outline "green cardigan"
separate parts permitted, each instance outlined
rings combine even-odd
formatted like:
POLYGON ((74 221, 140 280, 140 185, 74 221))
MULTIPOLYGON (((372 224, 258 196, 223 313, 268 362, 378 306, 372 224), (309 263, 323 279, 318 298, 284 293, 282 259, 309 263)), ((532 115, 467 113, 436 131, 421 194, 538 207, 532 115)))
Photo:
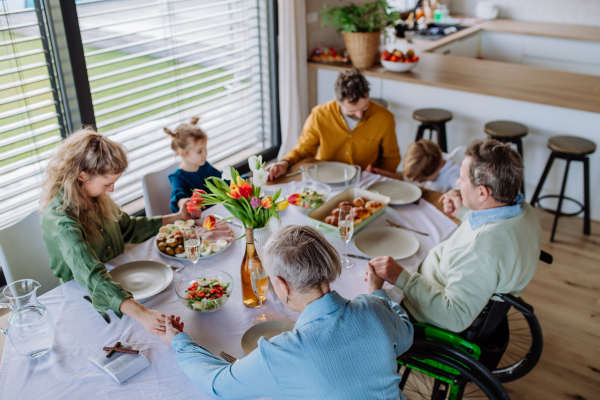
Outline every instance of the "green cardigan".
POLYGON ((123 253, 125 243, 140 243, 157 234, 162 224, 162 217, 147 218, 143 217, 132 217, 123 212, 119 221, 112 221, 101 217, 101 229, 92 235, 87 233, 80 222, 66 212, 58 210, 62 204, 62 196, 58 193, 46 207, 43 212, 41 222, 41 231, 50 260, 50 267, 55 275, 63 283, 74 279, 87 290, 91 297, 95 309, 100 312, 112 309, 118 317, 121 317, 120 306, 123 300, 133 296, 113 280, 103 263, 123 253))

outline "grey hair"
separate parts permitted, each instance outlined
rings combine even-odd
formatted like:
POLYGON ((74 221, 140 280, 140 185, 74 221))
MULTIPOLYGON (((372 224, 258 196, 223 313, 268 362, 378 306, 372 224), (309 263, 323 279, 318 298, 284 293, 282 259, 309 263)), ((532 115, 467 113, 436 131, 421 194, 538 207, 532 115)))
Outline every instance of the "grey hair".
POLYGON ((469 145, 464 155, 474 158, 469 167, 469 177, 470 181, 473 186, 483 186, 491 191, 491 197, 502 204, 512 204, 519 193, 523 177, 523 166, 522 159, 519 153, 511 148, 509 144, 504 144, 496 140, 490 139, 486 140, 477 140, 469 144, 469 145))
POLYGON ((299 292, 306 292, 313 287, 318 286, 323 282, 332 282, 341 274, 342 268, 338 252, 334 248, 317 229, 309 226, 300 226, 292 225, 283 227, 273 234, 266 243, 262 251, 263 266, 269 276, 283 278, 295 290, 299 292))

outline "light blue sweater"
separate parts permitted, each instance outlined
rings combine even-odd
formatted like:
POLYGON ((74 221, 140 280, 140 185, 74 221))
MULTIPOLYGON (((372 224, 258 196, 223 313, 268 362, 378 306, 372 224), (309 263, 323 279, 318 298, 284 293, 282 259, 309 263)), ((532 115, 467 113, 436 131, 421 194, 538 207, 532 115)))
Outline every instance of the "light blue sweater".
POLYGON ((279 399, 343 400, 386 399, 392 400, 405 399, 398 387, 401 377, 397 373, 396 357, 402 354, 411 346, 413 338, 413 328, 404 310, 397 304, 390 301, 384 291, 380 290, 370 295, 360 295, 352 300, 344 299, 334 291, 309 304, 300 316, 293 331, 284 333, 268 340, 263 337, 258 341, 258 348, 249 355, 232 365, 217 357, 197 344, 185 333, 178 334, 171 342, 179 364, 188 377, 205 392, 221 399, 272 397, 279 399))

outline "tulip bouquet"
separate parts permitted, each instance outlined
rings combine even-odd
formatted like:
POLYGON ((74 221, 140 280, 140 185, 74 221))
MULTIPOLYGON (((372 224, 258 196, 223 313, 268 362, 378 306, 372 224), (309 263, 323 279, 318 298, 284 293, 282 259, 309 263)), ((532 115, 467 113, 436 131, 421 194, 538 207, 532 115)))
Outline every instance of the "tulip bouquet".
MULTIPOLYGON (((253 174, 251 183, 243 179, 237 171, 231 166, 225 166, 222 178, 210 177, 205 180, 206 187, 211 193, 195 190, 191 200, 197 205, 193 207, 216 205, 223 206, 236 218, 241 221, 245 228, 250 227, 256 229, 265 227, 272 217, 279 218, 278 212, 287 208, 289 204, 286 199, 278 201, 282 189, 277 191, 273 197, 267 196, 261 196, 261 187, 267 183, 268 174, 264 169, 266 163, 262 163, 262 156, 251 156, 248 161, 253 174)), ((207 217, 204 222, 204 226, 211 231, 216 221, 215 217, 216 209, 214 214, 207 217)))

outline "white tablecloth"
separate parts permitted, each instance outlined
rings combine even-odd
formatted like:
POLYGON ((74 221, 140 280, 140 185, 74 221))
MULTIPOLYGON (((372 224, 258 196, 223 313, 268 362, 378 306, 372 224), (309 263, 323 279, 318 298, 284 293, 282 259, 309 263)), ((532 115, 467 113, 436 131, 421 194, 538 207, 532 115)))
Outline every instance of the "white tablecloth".
MULTIPOLYGON (((200 391, 183 373, 174 357, 174 351, 128 316, 118 319, 110 310, 111 323, 107 324, 83 297, 87 292, 73 280, 43 295, 40 300, 52 314, 56 327, 56 335, 53 348, 48 354, 36 359, 28 359, 20 355, 7 339, 0 369, 0 396, 3 400, 16 399, 126 399, 139 398, 162 399, 211 399, 212 397, 200 391), (118 384, 89 362, 87 358, 103 346, 113 345, 118 341, 125 341, 141 351, 152 364, 123 384, 118 384)), ((240 343, 243 333, 252 326, 252 317, 260 311, 245 307, 241 299, 239 270, 245 247, 241 239, 221 254, 198 263, 198 268, 217 268, 229 272, 234 278, 234 291, 228 303, 218 312, 207 314, 194 313, 179 302, 174 293, 175 282, 192 268, 191 263, 180 273, 175 274, 174 282, 163 292, 145 301, 145 305, 164 313, 180 315, 185 322, 185 331, 200 344, 215 354, 224 351, 239 358, 244 356, 240 343)), ((418 205, 390 206, 385 214, 370 226, 385 225, 385 218, 392 218, 403 225, 427 232, 430 236, 416 235, 421 246, 417 254, 400 263, 410 271, 415 271, 430 249, 450 235, 456 227, 455 223, 426 201, 420 200, 418 205)), ((351 298, 366 291, 364 277, 366 261, 355 259, 355 267, 343 271, 341 276, 331 287, 344 297, 351 298)), ((172 261, 157 254, 151 238, 107 263, 109 269, 130 261, 148 259, 166 262, 172 261)), ((270 287, 263 309, 275 319, 294 322, 299 316, 278 300, 270 287)), ((281 213, 282 224, 309 224, 309 218, 290 208, 281 213)), ((373 183, 386 178, 364 172, 359 186, 366 188, 373 183)), ((386 289, 392 298, 399 300, 402 292, 386 283, 386 289)), ((343 241, 327 236, 339 252, 343 251, 343 241)), ((360 254, 351 242, 348 246, 349 252, 360 254)), ((242 235, 241 228, 233 227, 236 238, 242 235)), ((343 188, 333 189, 332 196, 338 194, 343 188)), ((219 214, 225 216, 228 212, 221 208, 219 214)), ((183 262, 171 262, 176 266, 183 262)))

